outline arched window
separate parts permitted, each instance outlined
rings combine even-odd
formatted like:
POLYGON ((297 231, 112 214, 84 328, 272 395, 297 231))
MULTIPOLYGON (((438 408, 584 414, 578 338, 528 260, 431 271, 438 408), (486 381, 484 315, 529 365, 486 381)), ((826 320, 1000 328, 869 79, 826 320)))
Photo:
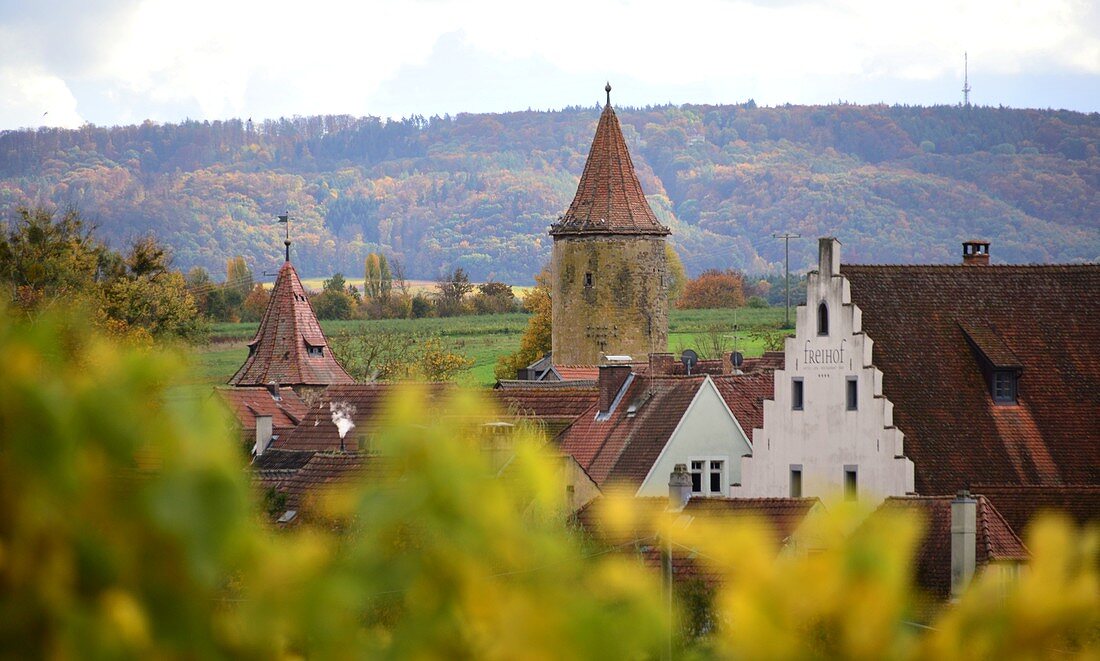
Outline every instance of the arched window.
POLYGON ((829 315, 827 306, 825 302, 821 302, 818 308, 818 335, 824 336, 829 334, 829 315))

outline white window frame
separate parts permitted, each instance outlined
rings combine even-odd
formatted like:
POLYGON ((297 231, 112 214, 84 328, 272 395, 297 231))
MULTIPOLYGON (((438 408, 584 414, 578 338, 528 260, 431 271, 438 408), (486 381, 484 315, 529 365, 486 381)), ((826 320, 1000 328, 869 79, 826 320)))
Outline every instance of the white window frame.
POLYGON ((730 479, 730 460, 728 455, 701 455, 699 456, 691 456, 688 461, 689 473, 700 475, 701 491, 692 491, 692 496, 707 497, 722 496, 720 497, 729 497, 730 479), (721 462, 720 475, 720 491, 714 491, 710 490, 710 479, 713 472, 710 462, 721 462), (702 469, 695 469, 695 462, 702 462, 702 469))

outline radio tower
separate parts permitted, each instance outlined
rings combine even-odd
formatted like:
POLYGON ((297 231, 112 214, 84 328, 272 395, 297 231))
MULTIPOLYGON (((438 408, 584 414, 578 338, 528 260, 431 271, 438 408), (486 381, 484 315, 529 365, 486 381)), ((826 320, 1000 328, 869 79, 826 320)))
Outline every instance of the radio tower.
POLYGON ((962 90, 964 93, 964 107, 970 108, 969 94, 972 89, 968 82, 968 56, 966 52, 964 52, 964 86, 962 90))

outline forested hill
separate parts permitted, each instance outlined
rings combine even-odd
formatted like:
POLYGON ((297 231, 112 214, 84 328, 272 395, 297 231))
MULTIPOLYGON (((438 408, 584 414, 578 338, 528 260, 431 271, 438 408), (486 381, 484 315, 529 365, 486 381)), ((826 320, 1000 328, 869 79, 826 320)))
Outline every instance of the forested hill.
MULTIPOLYGON (((339 270, 359 278, 365 253, 379 249, 403 261, 408 277, 433 278, 445 269, 462 266, 476 279, 528 282, 549 257, 548 225, 568 207, 597 122, 598 107, 391 121, 338 115, 260 122, 229 121, 64 130, 11 131, 0 134, 0 201, 6 218, 17 205, 76 205, 115 246, 151 232, 171 246, 178 267, 201 265, 222 274, 227 257, 243 254, 257 271, 273 269, 282 258, 281 233, 271 220, 288 209, 294 218, 295 260, 304 275, 327 275, 339 270)), ((673 229, 673 238, 690 273, 710 267, 734 267, 757 273, 782 264, 783 245, 771 235, 789 229, 807 238, 792 242, 792 268, 805 268, 815 260, 816 236, 834 235, 842 240, 845 262, 956 262, 962 239, 990 238, 994 262, 1066 262, 1098 260, 1100 249, 1100 114, 972 107, 800 106, 760 108, 751 103, 738 106, 671 106, 617 110, 642 183, 658 216, 673 229)))

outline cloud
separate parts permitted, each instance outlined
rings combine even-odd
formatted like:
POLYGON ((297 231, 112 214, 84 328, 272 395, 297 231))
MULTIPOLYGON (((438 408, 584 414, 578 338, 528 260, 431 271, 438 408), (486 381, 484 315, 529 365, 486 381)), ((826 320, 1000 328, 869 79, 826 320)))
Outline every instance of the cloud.
POLYGON ((5 91, 0 97, 0 127, 38 127, 42 126, 72 128, 78 127, 85 122, 77 111, 77 101, 63 80, 55 76, 6 67, 0 70, 0 90, 5 91))
POLYGON ((1098 81, 1085 102, 1087 109, 1100 109, 1100 6, 1088 0, 737 0, 564 0, 543 4, 497 0, 380 0, 369 2, 272 0, 264 3, 227 0, 104 0, 89 8, 83 0, 48 0, 31 4, 0 0, 0 37, 6 45, 0 91, 6 97, 4 122, 29 121, 43 93, 60 102, 63 88, 78 99, 77 114, 98 123, 238 116, 270 117, 315 113, 448 112, 588 104, 595 96, 584 86, 610 78, 625 102, 642 104, 669 101, 723 102, 753 97, 762 102, 828 102, 841 97, 866 98, 909 81, 916 90, 933 83, 952 90, 961 86, 962 52, 969 51, 972 76, 1086 76, 1098 81), (500 77, 516 87, 513 95, 478 89, 500 77), (403 93, 433 108, 414 111, 399 95, 403 93), (469 67, 438 59, 456 52, 469 67), (415 73, 418 89, 399 78, 415 73))

